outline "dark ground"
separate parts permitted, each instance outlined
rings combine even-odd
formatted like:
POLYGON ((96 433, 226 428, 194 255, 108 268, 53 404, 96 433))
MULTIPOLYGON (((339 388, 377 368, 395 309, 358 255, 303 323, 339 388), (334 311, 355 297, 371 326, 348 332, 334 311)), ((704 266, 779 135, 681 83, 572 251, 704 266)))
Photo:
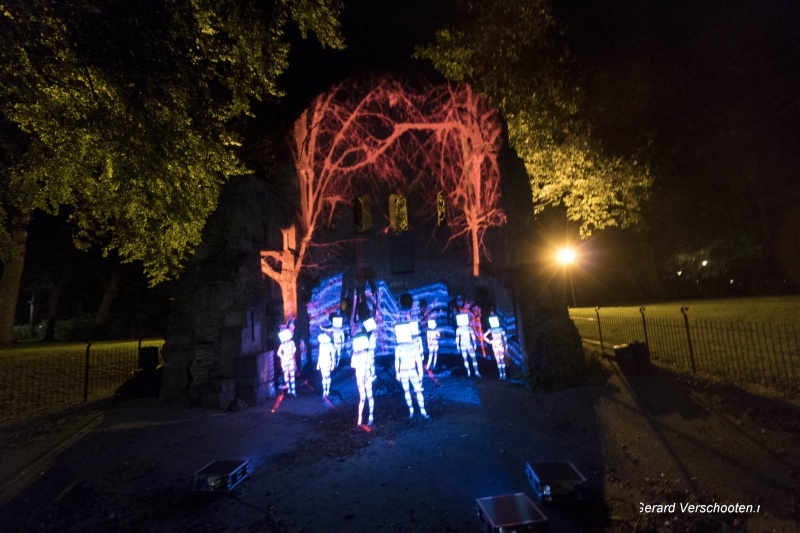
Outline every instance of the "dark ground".
POLYGON ((596 384, 550 393, 533 393, 518 384, 498 381, 488 362, 482 379, 467 379, 457 360, 447 360, 451 367, 435 375, 440 386, 425 378, 425 395, 430 419, 408 418, 401 392, 386 370, 379 372, 374 426, 369 432, 355 425, 357 396, 350 368, 339 370, 334 380, 336 410, 323 404, 316 383, 300 387, 298 398, 287 397, 273 414, 274 398, 267 405, 224 413, 162 405, 153 399, 120 401, 50 418, 24 428, 5 429, 0 437, 1 508, 2 531, 477 531, 481 527, 474 510, 476 498, 518 492, 527 493, 549 518, 551 531, 800 531, 800 410, 793 404, 674 374, 655 367, 643 374, 623 375, 615 365, 596 384), (524 473, 526 461, 571 460, 589 480, 593 500, 586 505, 538 503, 524 473), (249 459, 252 473, 228 496, 204 498, 190 491, 192 474, 214 459, 249 459), (759 513, 639 513, 640 504, 721 502, 760 505, 759 513))

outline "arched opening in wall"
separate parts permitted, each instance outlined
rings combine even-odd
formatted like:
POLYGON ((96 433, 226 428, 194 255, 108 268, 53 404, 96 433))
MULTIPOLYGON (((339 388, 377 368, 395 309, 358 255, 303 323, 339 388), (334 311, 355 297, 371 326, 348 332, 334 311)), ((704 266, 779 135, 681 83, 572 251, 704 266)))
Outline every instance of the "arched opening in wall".
POLYGON ((408 213, 408 209, 406 197, 396 194, 391 194, 389 198, 389 216, 390 226, 395 232, 399 233, 404 232, 409 230, 408 213))
POLYGON ((436 226, 442 226, 447 224, 447 216, 445 195, 443 191, 438 191, 436 198, 436 220, 437 218, 436 226))
POLYGON ((371 198, 367 193, 355 199, 353 205, 353 209, 355 232, 365 232, 373 227, 373 220, 372 213, 371 198))

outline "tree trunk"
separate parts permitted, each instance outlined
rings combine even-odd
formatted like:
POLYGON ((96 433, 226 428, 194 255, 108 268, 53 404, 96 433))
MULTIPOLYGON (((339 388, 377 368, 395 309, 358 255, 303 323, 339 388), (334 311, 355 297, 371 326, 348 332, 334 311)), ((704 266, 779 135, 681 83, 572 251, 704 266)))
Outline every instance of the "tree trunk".
POLYGON ((54 334, 55 324, 57 316, 58 303, 60 298, 61 284, 59 283, 53 285, 48 302, 47 320, 45 333, 43 339, 45 341, 54 341, 54 334))
POLYGON ((119 272, 115 269, 112 273, 110 278, 106 286, 96 319, 95 325, 99 327, 107 325, 109 321, 112 302, 117 296, 119 280, 119 272))
POLYGON ((36 294, 36 290, 34 289, 31 295, 29 302, 29 319, 28 326, 31 333, 32 334, 35 322, 37 317, 35 311, 37 303, 36 294))
POLYGON ((30 214, 15 217, 12 212, 11 230, 10 232, 12 244, 11 256, 5 264, 0 282, 0 344, 6 344, 15 342, 13 330, 15 320, 16 308, 19 296, 26 252, 26 246, 30 214))
POLYGON ((477 229, 470 229, 471 236, 471 240, 473 260, 473 276, 479 276, 480 272, 480 242, 478 237, 478 233, 477 229))
POLYGON ((287 323, 292 319, 297 317, 298 312, 297 291, 297 276, 285 276, 280 284, 282 296, 284 317, 284 322, 287 323))

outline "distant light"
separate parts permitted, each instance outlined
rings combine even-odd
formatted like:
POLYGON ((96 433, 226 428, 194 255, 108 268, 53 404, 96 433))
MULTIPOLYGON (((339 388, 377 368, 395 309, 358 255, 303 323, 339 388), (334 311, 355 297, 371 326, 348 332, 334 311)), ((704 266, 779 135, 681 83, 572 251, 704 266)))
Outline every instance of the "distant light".
POLYGON ((677 275, 680 276, 682 275, 682 271, 680 269, 678 272, 677 270, 677 275))
POLYGON ((576 255, 575 251, 569 248, 561 248, 557 253, 557 259, 561 264, 566 265, 570 264, 575 261, 576 255))
POLYGON ((734 279, 730 279, 730 284, 734 284, 734 279))
POLYGON ((702 266, 707 266, 708 264, 708 260, 703 260, 701 263, 702 266))

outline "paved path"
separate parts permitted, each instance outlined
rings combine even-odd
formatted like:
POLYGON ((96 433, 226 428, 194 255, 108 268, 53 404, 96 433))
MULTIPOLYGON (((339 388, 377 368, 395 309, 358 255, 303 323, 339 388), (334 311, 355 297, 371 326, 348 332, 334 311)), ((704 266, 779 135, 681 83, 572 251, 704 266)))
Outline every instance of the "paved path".
POLYGON ((527 461, 572 460, 589 479, 599 504, 580 507, 541 505, 555 531, 624 531, 672 519, 668 516, 639 514, 637 505, 671 497, 704 503, 703 498, 763 506, 759 514, 716 517, 678 517, 672 530, 712 530, 721 523, 731 530, 793 531, 800 512, 800 425, 772 423, 749 405, 732 405, 713 391, 697 392, 693 386, 658 370, 647 376, 612 375, 606 384, 535 395, 520 386, 490 378, 466 379, 457 369, 438 375, 439 387, 427 378, 425 396, 431 419, 408 418, 401 391, 385 372, 377 383, 375 423, 369 432, 355 425, 357 395, 349 372, 339 372, 334 381, 334 408, 328 407, 310 387, 300 387, 298 397, 285 398, 274 413, 275 401, 233 414, 165 406, 154 400, 127 401, 103 410, 71 437, 62 439, 47 455, 48 469, 0 511, 0 520, 16 529, 104 531, 121 529, 159 531, 397 531, 471 531, 480 526, 474 514, 475 498, 517 492, 534 496, 523 471, 527 461), (215 459, 249 459, 251 475, 227 498, 201 499, 189 491, 192 473, 215 459))

